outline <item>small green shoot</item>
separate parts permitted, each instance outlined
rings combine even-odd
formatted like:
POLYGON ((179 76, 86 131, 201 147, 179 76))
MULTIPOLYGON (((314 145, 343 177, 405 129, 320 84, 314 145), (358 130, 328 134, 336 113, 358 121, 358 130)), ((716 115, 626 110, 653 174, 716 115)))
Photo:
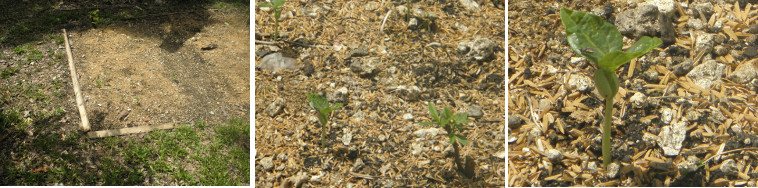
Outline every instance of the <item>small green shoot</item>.
POLYGON ((282 11, 280 7, 285 3, 285 0, 271 0, 271 2, 262 2, 258 5, 261 7, 269 7, 273 9, 274 11, 275 25, 275 29, 274 40, 278 40, 279 33, 278 32, 278 20, 280 19, 281 11, 282 11))
POLYGON ((343 106, 343 104, 338 102, 331 106, 329 105, 327 100, 322 96, 318 94, 311 93, 307 93, 307 97, 309 102, 309 106, 318 112, 318 119, 322 126, 321 133, 321 147, 324 148, 325 146, 325 133, 326 127, 328 120, 328 118, 331 112, 343 106))
POLYGON ((92 11, 91 12, 90 10, 89 15, 92 20, 92 22, 90 22, 96 26, 94 27, 100 28, 109 24, 110 22, 110 20, 106 18, 102 17, 101 17, 99 9, 97 9, 92 11))
POLYGON ((623 42, 622 36, 618 30, 614 25, 604 21, 601 17, 586 12, 576 11, 561 7, 561 20, 566 29, 567 38, 571 48, 575 53, 584 57, 596 64, 598 67, 594 74, 594 78, 598 91, 606 100, 602 142, 602 150, 604 166, 606 167, 611 163, 610 144, 610 139, 612 116, 613 100, 619 88, 619 82, 618 78, 614 72, 620 66, 627 63, 633 59, 641 56, 652 50, 662 44, 661 40, 655 37, 651 38, 646 36, 642 37, 626 51, 622 51, 623 42))
MULTIPOLYGON (((434 121, 430 122, 422 122, 421 125, 438 125, 444 129, 447 133, 448 140, 454 149, 455 161, 458 167, 461 172, 465 172, 464 167, 459 156, 459 149, 457 143, 458 142, 464 145, 470 145, 470 141, 462 135, 455 133, 457 132, 466 130, 466 128, 463 124, 469 123, 468 116, 466 112, 453 114, 449 107, 445 107, 440 113, 437 109, 433 102, 428 102, 428 110, 431 116, 434 121)), ((466 174, 470 176, 472 175, 466 174)))

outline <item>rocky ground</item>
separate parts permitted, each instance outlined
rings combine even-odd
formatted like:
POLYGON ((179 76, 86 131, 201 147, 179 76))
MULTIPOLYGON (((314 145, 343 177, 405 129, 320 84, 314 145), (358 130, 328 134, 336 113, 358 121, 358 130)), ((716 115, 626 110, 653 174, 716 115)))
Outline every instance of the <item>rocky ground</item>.
POLYGON ((255 185, 261 187, 277 187, 291 185, 304 185, 308 187, 490 187, 505 185, 505 96, 504 66, 505 58, 505 14, 503 1, 451 1, 311 1, 302 0, 285 2, 279 23, 279 41, 274 41, 275 23, 272 9, 256 7, 255 44, 255 151, 255 185), (461 147, 461 158, 473 158, 474 177, 467 177, 456 169, 452 156, 453 150, 442 128, 431 126, 421 126, 420 122, 431 121, 426 102, 432 102, 440 109, 448 106, 454 112, 468 112, 471 123, 464 125, 469 129, 460 133, 471 140, 471 145, 461 147), (318 122, 317 113, 308 106, 306 92, 321 94, 332 103, 340 102, 346 105, 333 113, 326 128, 326 148, 320 148, 320 132, 322 128, 318 122))
POLYGON ((758 52, 758 6, 755 1, 676 1, 670 0, 652 1, 612 1, 581 2, 549 1, 538 4, 509 1, 508 93, 508 152, 509 186, 755 186, 758 173, 756 155, 758 112, 755 107, 758 84, 756 77, 756 56, 758 52), (566 40, 565 28, 561 23, 559 12, 562 6, 575 10, 591 12, 616 25, 625 37, 625 47, 629 46, 641 36, 657 36, 665 43, 651 52, 619 68, 620 89, 614 107, 612 135, 613 162, 607 172, 602 168, 601 147, 601 130, 603 100, 594 88, 592 73, 596 66, 571 51, 566 40))

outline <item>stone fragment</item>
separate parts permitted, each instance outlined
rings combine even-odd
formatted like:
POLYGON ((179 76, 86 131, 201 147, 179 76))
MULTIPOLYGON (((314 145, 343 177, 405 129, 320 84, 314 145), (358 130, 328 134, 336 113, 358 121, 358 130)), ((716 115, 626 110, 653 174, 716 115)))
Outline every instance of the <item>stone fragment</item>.
POLYGON ((428 128, 426 129, 421 129, 413 132, 414 136, 418 137, 419 138, 429 138, 437 136, 439 132, 439 129, 437 128, 428 128))
POLYGON ((721 82, 720 79, 724 74, 726 65, 720 63, 716 60, 709 60, 697 66, 690 71, 686 76, 693 80, 694 84, 699 86, 704 89, 708 90, 714 85, 721 82))
POLYGON ((379 59, 378 57, 369 57, 371 58, 359 59, 354 61, 350 64, 350 68, 353 72, 357 73, 360 77, 365 78, 369 78, 374 76, 379 71, 377 66, 379 59))
POLYGON ((736 175, 740 173, 739 169, 734 159, 728 159, 724 161, 719 168, 720 171, 726 174, 731 175, 736 175))
POLYGON ((568 83, 569 89, 572 90, 576 91, 587 92, 595 88, 593 85, 594 83, 591 78, 585 75, 581 74, 572 74, 569 78, 568 83))
POLYGON ((496 45, 494 42, 487 38, 480 38, 470 42, 461 42, 458 44, 457 51, 459 54, 463 55, 463 59, 468 62, 481 61, 485 61, 490 60, 494 52, 494 48, 496 45))
POLYGON ((612 163, 607 166, 608 172, 606 174, 609 179, 613 179, 617 176, 620 169, 620 165, 616 163, 612 163))
POLYGON ((476 1, 472 0, 459 0, 459 1, 464 8, 468 10, 477 12, 480 11, 480 6, 476 1))
POLYGON ((340 102, 344 104, 346 104, 348 100, 349 93, 347 88, 345 87, 341 87, 335 91, 327 94, 326 99, 330 102, 334 103, 335 102, 340 102))
POLYGON ((273 158, 269 157, 264 157, 259 161, 263 168, 268 171, 269 170, 271 170, 274 166, 273 162, 273 158))
POLYGON ((658 145, 661 146, 666 156, 674 156, 678 155, 682 147, 682 144, 686 136, 686 123, 683 121, 681 121, 669 126, 664 126, 661 130, 658 136, 658 145))
POLYGON ((636 8, 627 10, 619 13, 615 20, 615 24, 621 33, 623 35, 627 36, 631 38, 639 38, 642 36, 657 36, 660 32, 659 14, 660 14, 658 7, 648 4, 644 4, 646 5, 641 5, 636 8))
POLYGON ((274 117, 283 112, 285 101, 283 98, 276 98, 273 102, 269 104, 265 110, 265 112, 271 116, 272 117, 274 117))
POLYGON ((366 47, 361 46, 352 50, 350 54, 350 57, 360 57, 369 55, 369 53, 366 47))
POLYGON ((468 117, 479 117, 483 116, 483 114, 482 107, 478 105, 471 105, 467 111, 468 117))
POLYGON ((259 61, 256 67, 262 70, 270 71, 274 73, 278 72, 282 70, 297 70, 298 68, 296 65, 297 60, 292 58, 283 56, 282 54, 277 52, 278 53, 273 53, 265 56, 259 61))
POLYGON ((549 160, 556 162, 561 160, 563 156, 562 156, 561 152, 555 149, 549 149, 546 154, 549 160))

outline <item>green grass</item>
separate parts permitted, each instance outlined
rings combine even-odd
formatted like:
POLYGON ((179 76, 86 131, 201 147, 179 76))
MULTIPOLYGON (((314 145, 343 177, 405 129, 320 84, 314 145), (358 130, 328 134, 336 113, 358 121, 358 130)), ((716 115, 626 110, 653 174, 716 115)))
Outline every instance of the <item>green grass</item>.
MULTIPOLYGON (((161 130, 148 133, 143 138, 125 137, 111 137, 95 139, 80 139, 84 135, 77 131, 71 131, 64 136, 59 134, 38 135, 27 145, 16 151, 16 156, 26 159, 17 164, 7 160, 0 162, 0 171, 9 172, 4 183, 16 185, 48 185, 58 183, 66 185, 143 185, 146 180, 159 179, 181 185, 250 185, 249 172, 249 121, 231 120, 227 124, 210 126, 199 120, 195 126, 183 125, 171 130, 161 130), (91 156, 96 169, 89 170, 83 167, 82 154, 91 156), (46 170, 42 172, 32 172, 46 166, 46 170), (103 148, 98 151, 89 151, 93 148, 103 148), (79 156, 73 153, 78 150, 79 156)), ((7 110, 0 113, 0 125, 4 127, 16 127, 24 122, 18 112, 22 110, 7 110)), ((31 117, 53 116, 63 112, 59 108, 47 114, 35 115, 31 117)))

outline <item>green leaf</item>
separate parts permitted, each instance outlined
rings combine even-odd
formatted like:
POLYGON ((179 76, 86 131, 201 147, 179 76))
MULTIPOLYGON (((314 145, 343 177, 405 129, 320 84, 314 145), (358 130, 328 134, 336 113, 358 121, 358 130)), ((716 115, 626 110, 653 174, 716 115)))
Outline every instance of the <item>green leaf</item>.
POLYGON ((277 7, 282 6, 285 2, 285 0, 271 0, 272 5, 273 4, 277 7))
POLYGON ((598 63, 599 59, 614 51, 621 50, 623 44, 622 37, 620 33, 615 26, 605 21, 599 16, 580 11, 574 11, 561 6, 561 13, 560 11, 561 20, 566 29, 568 41, 572 49, 575 53, 584 57, 595 63, 598 63))
POLYGON ((459 124, 454 126, 456 127, 454 128, 456 128, 460 131, 463 131, 468 129, 463 125, 459 124))
POLYGON ((430 114, 435 121, 439 121, 439 117, 438 112, 439 114, 438 110, 437 110, 435 105, 431 102, 427 102, 428 104, 428 109, 430 114))
POLYGON ((449 140, 450 144, 455 144, 456 137, 454 136, 449 136, 449 140))
POLYGON ((614 97, 618 90, 619 86, 618 87, 619 82, 617 76, 612 72, 608 70, 602 68, 595 70, 594 79, 599 93, 606 99, 614 97))
POLYGON ((260 4, 259 2, 259 7, 273 7, 273 5, 269 3, 265 2, 261 2, 260 4))
POLYGON ((468 140, 463 136, 458 134, 455 134, 455 136, 460 143, 464 145, 468 145, 470 144, 468 140))
POLYGON ((327 113, 329 113, 337 109, 342 107, 343 105, 344 104, 337 102, 339 103, 335 103, 332 107, 328 108, 327 113))
POLYGON ((314 109, 320 112, 323 109, 328 108, 329 105, 327 100, 322 96, 318 94, 310 93, 308 93, 306 94, 309 102, 309 105, 314 109))
POLYGON ((454 115, 453 116, 453 121, 458 125, 467 123, 471 122, 466 118, 468 117, 467 113, 463 112, 465 113, 458 113, 454 115))
POLYGON ((628 52, 615 51, 611 53, 600 59, 598 65, 602 68, 608 69, 609 71, 613 72, 620 66, 627 63, 633 59, 641 56, 654 49, 663 43, 661 41, 659 38, 652 38, 644 36, 626 51, 628 52))
POLYGON ((439 123, 435 122, 423 122, 419 124, 425 126, 432 125, 436 125, 439 123))
POLYGON ((447 107, 445 107, 440 115, 439 119, 440 125, 441 126, 445 126, 449 123, 452 118, 452 111, 447 107))

